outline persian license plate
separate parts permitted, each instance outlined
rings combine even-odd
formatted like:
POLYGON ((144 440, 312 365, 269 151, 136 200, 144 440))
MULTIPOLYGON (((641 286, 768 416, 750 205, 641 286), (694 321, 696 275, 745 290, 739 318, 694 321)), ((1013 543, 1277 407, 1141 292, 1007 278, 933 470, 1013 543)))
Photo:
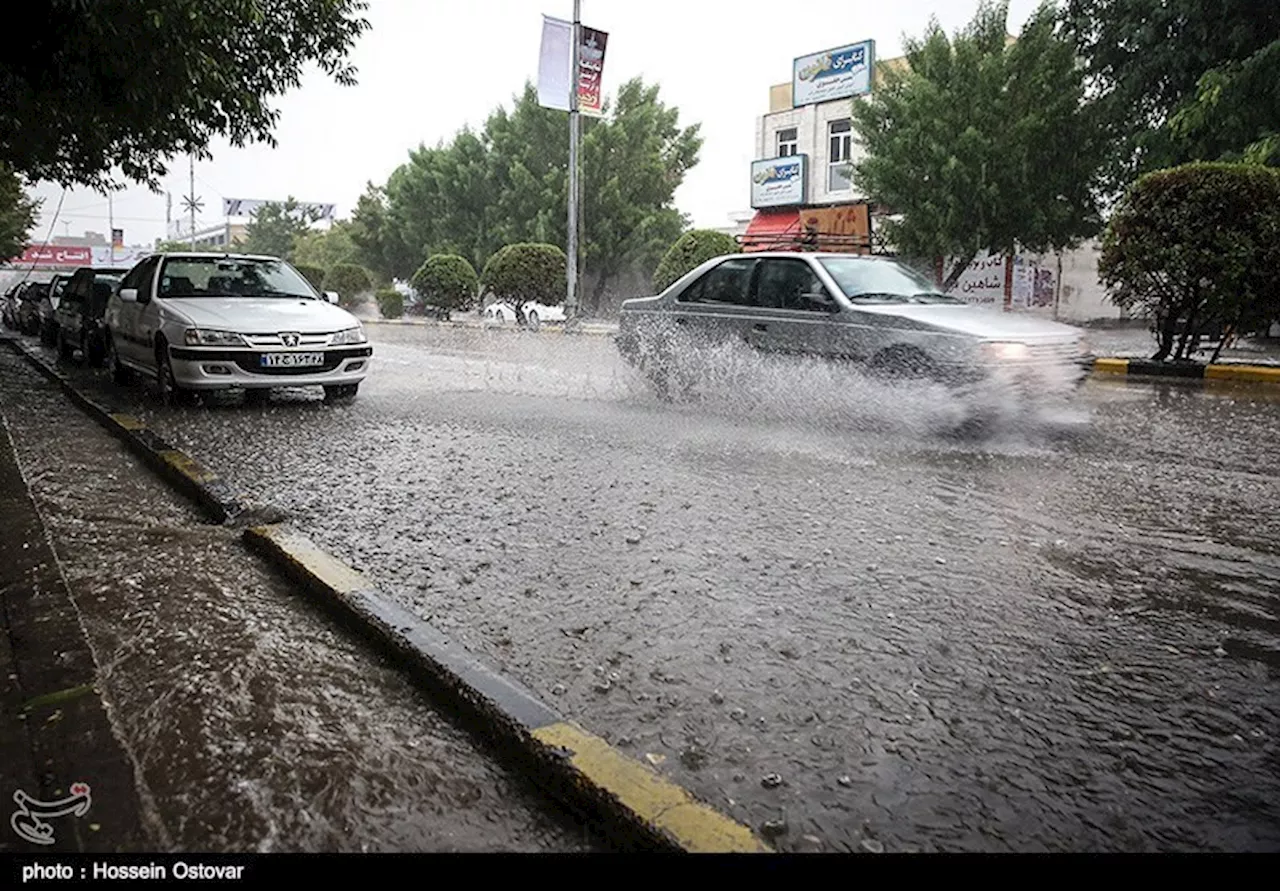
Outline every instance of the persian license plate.
POLYGON ((301 367, 322 366, 324 362, 324 353, 269 353, 261 356, 261 366, 266 367, 301 367))

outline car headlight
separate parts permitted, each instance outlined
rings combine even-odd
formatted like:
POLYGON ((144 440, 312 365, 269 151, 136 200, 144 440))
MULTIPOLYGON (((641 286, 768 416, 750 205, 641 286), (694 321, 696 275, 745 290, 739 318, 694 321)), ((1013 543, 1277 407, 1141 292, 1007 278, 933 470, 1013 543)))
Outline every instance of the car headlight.
POLYGON ((1027 345, 1023 343, 1013 342, 992 342, 981 345, 984 355, 989 359, 996 361, 1022 361, 1029 357, 1029 351, 1027 345))
POLYGON ((247 346, 247 343, 241 335, 234 332, 193 328, 187 328, 184 333, 186 345, 215 346, 247 346))
POLYGON ((368 341, 361 326, 351 328, 340 331, 333 335, 330 341, 330 345, 334 346, 343 345, 362 344, 368 341))

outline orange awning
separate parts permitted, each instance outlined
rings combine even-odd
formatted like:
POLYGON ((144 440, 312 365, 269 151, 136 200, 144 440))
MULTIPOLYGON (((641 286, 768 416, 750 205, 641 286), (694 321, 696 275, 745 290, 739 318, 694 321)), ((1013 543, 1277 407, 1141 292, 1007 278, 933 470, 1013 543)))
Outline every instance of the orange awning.
POLYGON ((793 250, 797 248, 800 235, 800 210, 792 208, 784 210, 759 211, 750 222, 744 235, 740 237, 743 251, 793 250))

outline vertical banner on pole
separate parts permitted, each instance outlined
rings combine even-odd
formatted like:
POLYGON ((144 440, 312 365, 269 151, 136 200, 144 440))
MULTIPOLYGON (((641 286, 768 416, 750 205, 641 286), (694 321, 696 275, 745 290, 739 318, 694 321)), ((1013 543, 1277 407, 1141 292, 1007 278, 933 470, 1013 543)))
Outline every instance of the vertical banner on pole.
POLYGON ((608 35, 604 32, 582 26, 581 31, 579 92, 579 109, 584 114, 598 117, 603 114, 602 72, 608 35))
POLYGON ((541 107, 569 111, 572 77, 572 56, 573 24, 565 21, 544 15, 538 78, 538 100, 541 107))

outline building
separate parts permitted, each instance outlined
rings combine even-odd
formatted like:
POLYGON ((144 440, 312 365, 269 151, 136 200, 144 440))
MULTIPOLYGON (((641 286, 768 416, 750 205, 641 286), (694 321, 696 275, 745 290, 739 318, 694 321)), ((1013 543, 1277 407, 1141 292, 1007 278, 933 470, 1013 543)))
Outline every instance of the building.
POLYGON ((192 236, 190 225, 175 221, 170 224, 168 232, 168 240, 193 245, 195 250, 228 249, 245 241, 247 224, 243 223, 234 223, 229 221, 214 226, 198 229, 192 236))

